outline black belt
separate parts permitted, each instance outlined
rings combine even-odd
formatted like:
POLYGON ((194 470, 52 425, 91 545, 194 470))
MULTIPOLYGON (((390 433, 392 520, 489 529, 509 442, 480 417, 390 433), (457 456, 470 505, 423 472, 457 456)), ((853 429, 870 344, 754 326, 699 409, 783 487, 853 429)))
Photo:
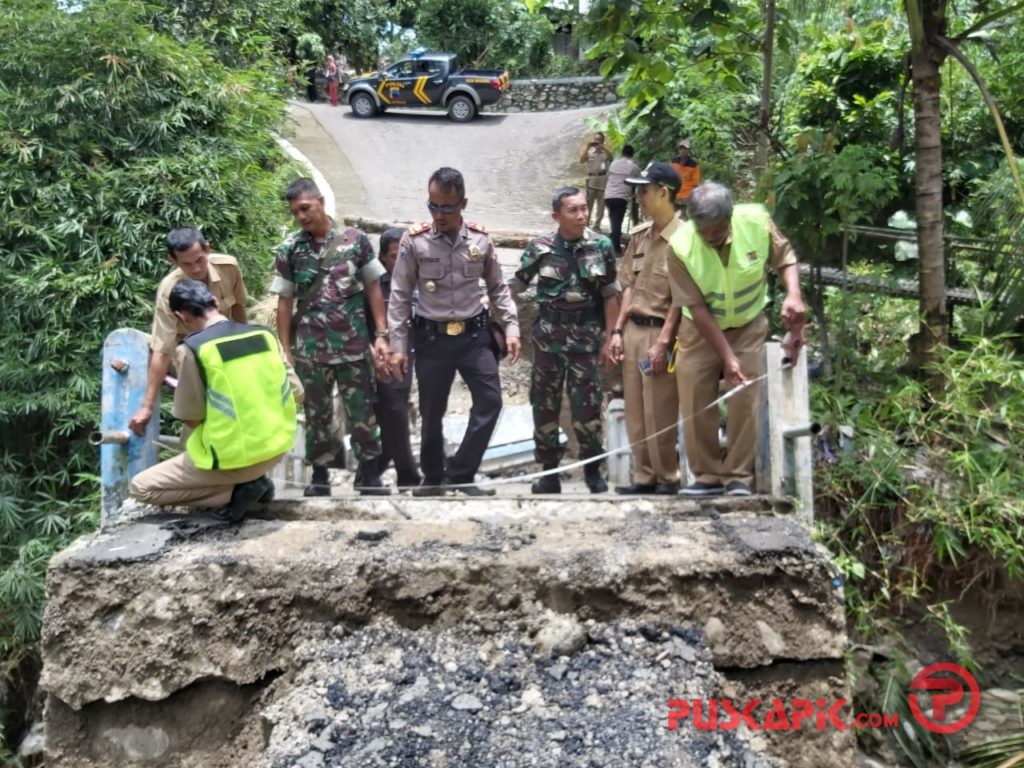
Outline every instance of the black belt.
POLYGON ((637 325, 648 327, 660 327, 664 325, 665 321, 663 318, 658 317, 633 314, 628 315, 630 321, 637 325))
POLYGON ((466 320, 459 320, 439 321, 421 317, 417 317, 414 322, 417 328, 431 330, 439 335, 450 336, 456 336, 485 327, 488 320, 488 312, 481 312, 480 314, 466 320))
POLYGON ((541 305, 539 311, 539 315, 542 319, 553 322, 569 324, 581 324, 595 320, 599 317, 596 306, 588 305, 577 310, 555 309, 547 305, 541 305))

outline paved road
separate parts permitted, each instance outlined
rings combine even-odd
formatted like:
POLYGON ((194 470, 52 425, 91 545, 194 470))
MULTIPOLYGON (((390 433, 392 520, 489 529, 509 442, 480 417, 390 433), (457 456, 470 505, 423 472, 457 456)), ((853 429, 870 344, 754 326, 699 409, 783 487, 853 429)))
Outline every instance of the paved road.
POLYGON ((595 108, 544 113, 514 114, 484 113, 470 124, 454 124, 441 112, 394 109, 383 116, 365 120, 355 118, 348 108, 333 108, 325 104, 303 104, 348 161, 327 157, 336 147, 326 148, 326 141, 302 148, 318 168, 333 163, 342 175, 347 165, 356 178, 332 179, 343 215, 359 214, 384 220, 411 221, 428 220, 426 183, 431 173, 444 164, 459 169, 466 176, 468 205, 466 216, 496 230, 544 230, 550 223, 550 194, 562 184, 583 182, 582 167, 576 161, 589 128, 588 118, 599 118, 607 108, 595 108), (350 209, 361 202, 365 210, 350 209))

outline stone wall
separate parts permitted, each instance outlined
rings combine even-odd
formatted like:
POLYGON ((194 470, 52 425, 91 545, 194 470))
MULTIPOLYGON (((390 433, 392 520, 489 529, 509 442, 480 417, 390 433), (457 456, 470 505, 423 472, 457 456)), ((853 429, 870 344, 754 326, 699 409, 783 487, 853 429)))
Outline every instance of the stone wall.
POLYGON ((510 90, 500 102, 492 108, 496 111, 507 112, 525 112, 552 111, 615 104, 618 100, 617 89, 620 79, 606 79, 599 77, 577 77, 573 78, 512 80, 510 90))

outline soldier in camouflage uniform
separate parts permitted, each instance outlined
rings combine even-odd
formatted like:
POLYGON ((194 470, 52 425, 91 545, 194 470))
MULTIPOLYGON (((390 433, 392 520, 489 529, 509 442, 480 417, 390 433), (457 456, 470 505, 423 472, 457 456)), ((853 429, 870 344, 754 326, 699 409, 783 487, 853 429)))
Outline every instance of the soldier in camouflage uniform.
POLYGON ((375 396, 374 366, 386 370, 389 356, 387 322, 379 279, 385 271, 365 234, 356 229, 339 227, 324 209, 322 196, 312 179, 298 179, 289 186, 284 195, 294 218, 301 228, 276 248, 275 276, 269 291, 278 295, 277 330, 288 357, 305 387, 306 457, 313 466, 312 482, 305 490, 306 497, 331 495, 327 469, 342 449, 331 433, 333 411, 332 386, 337 383, 359 465, 356 485, 363 494, 389 494, 382 485, 377 463, 381 450, 380 434, 372 407, 375 396), (364 292, 373 317, 368 319, 364 304, 364 292), (293 312, 293 301, 298 298, 298 310, 293 312))
MULTIPOLYGON (((553 216, 558 230, 529 242, 510 286, 516 294, 525 290, 534 277, 539 275, 536 296, 540 305, 538 318, 533 328, 534 364, 531 381, 531 400, 534 420, 535 457, 545 470, 557 469, 561 456, 558 435, 563 384, 569 391, 571 417, 580 448, 581 460, 602 454, 602 395, 597 364, 607 360, 608 344, 603 330, 613 326, 618 313, 618 286, 613 245, 608 238, 587 229, 587 202, 585 194, 573 186, 557 190, 552 200, 553 216)), ((585 465, 585 482, 593 494, 608 490, 597 461, 585 465)), ((532 486, 532 493, 559 493, 562 487, 557 472, 539 478, 532 486)))

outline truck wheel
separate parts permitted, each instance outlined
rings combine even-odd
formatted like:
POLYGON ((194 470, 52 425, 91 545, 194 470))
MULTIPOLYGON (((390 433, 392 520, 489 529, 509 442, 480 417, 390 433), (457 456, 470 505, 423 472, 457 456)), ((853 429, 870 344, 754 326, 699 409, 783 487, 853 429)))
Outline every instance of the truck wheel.
POLYGON ((368 118, 374 116, 377 112, 377 108, 375 103, 371 96, 363 92, 358 92, 350 98, 350 104, 353 114, 359 118, 368 118))
POLYGON ((468 96, 462 95, 456 95, 450 101, 448 105, 448 115, 449 119, 455 122, 463 123, 472 121, 475 116, 477 111, 475 103, 468 96))

